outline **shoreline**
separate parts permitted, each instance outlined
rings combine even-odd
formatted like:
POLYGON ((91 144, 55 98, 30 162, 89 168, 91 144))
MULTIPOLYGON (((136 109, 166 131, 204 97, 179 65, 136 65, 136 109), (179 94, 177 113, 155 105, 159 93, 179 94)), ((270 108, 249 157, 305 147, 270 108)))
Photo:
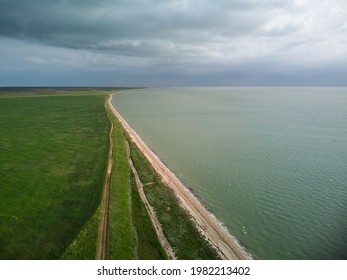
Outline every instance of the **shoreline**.
POLYGON ((236 238, 232 236, 217 218, 205 208, 202 204, 193 194, 159 158, 144 142, 140 137, 123 118, 114 107, 111 101, 112 100, 113 92, 108 99, 108 103, 111 110, 118 119, 133 141, 138 147, 156 171, 162 178, 168 187, 172 189, 179 200, 182 206, 189 214, 199 230, 217 251, 223 259, 252 259, 251 255, 239 244, 236 238))

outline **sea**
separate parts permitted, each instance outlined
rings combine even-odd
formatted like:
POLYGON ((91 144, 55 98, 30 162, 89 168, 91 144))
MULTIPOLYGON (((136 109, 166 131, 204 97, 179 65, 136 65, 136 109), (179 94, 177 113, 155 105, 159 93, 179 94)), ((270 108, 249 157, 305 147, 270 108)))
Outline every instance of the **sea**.
POLYGON ((113 95, 112 104, 157 155, 221 222, 240 243, 256 259, 347 259, 347 87, 166 87, 125 90, 113 95))

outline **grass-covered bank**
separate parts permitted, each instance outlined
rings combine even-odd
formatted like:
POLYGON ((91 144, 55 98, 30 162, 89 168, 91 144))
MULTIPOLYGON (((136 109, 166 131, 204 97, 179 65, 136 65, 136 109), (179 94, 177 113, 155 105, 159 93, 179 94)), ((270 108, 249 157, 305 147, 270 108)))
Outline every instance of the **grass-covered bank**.
POLYGON ((145 207, 140 197, 134 182, 133 175, 128 162, 126 150, 126 141, 123 129, 120 123, 111 111, 107 104, 106 109, 112 122, 114 127, 112 136, 114 142, 113 165, 111 180, 110 207, 108 236, 109 252, 108 259, 168 259, 161 246, 145 207))
POLYGON ((169 259, 166 253, 159 242, 157 234, 150 219, 148 212, 145 207, 144 203, 141 199, 135 181, 134 175, 131 173, 131 186, 132 208, 132 218, 134 222, 135 227, 134 228, 136 236, 137 246, 137 258, 143 260, 156 260, 169 259))
POLYGON ((68 260, 94 260, 96 257, 98 236, 99 230, 100 220, 102 212, 102 205, 100 205, 94 214, 87 223, 81 230, 76 237, 70 244, 68 248, 67 248, 59 259, 68 260))
POLYGON ((100 202, 107 156, 109 123, 104 108, 104 96, 91 93, 83 96, 53 95, 48 97, 35 95, 17 96, 13 95, 0 97, 0 175, 1 179, 0 198, 0 259, 57 259, 95 212, 100 202))
POLYGON ((114 126, 112 137, 114 142, 113 162, 113 166, 111 178, 110 195, 109 223, 108 234, 109 253, 108 258, 111 259, 136 259, 136 241, 134 228, 132 218, 131 192, 130 187, 130 167, 127 160, 125 141, 122 128, 114 116, 108 111, 108 113, 114 126))

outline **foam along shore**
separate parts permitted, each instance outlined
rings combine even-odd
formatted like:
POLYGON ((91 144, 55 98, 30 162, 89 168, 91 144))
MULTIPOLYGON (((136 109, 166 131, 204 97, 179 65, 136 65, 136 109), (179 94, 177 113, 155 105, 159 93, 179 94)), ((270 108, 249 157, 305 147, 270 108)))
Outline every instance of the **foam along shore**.
POLYGON ((182 183, 161 161, 157 155, 151 151, 151 150, 123 118, 114 107, 112 104, 112 95, 109 96, 108 103, 112 111, 119 120, 133 141, 147 158, 153 167, 163 179, 168 186, 172 189, 180 201, 183 207, 186 209, 201 232, 218 252, 223 259, 251 259, 251 256, 223 226, 182 183))

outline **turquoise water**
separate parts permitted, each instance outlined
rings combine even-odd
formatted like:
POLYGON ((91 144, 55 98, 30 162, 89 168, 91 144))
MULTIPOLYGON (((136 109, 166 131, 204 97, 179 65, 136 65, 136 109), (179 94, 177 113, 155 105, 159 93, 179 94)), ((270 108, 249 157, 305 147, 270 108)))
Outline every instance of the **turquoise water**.
POLYGON ((255 258, 266 259, 347 259, 347 88, 311 87, 302 88, 288 87, 206 87, 202 88, 155 88, 123 91, 113 96, 113 103, 117 109, 150 147, 163 161, 199 198, 218 218, 240 242, 255 258))

